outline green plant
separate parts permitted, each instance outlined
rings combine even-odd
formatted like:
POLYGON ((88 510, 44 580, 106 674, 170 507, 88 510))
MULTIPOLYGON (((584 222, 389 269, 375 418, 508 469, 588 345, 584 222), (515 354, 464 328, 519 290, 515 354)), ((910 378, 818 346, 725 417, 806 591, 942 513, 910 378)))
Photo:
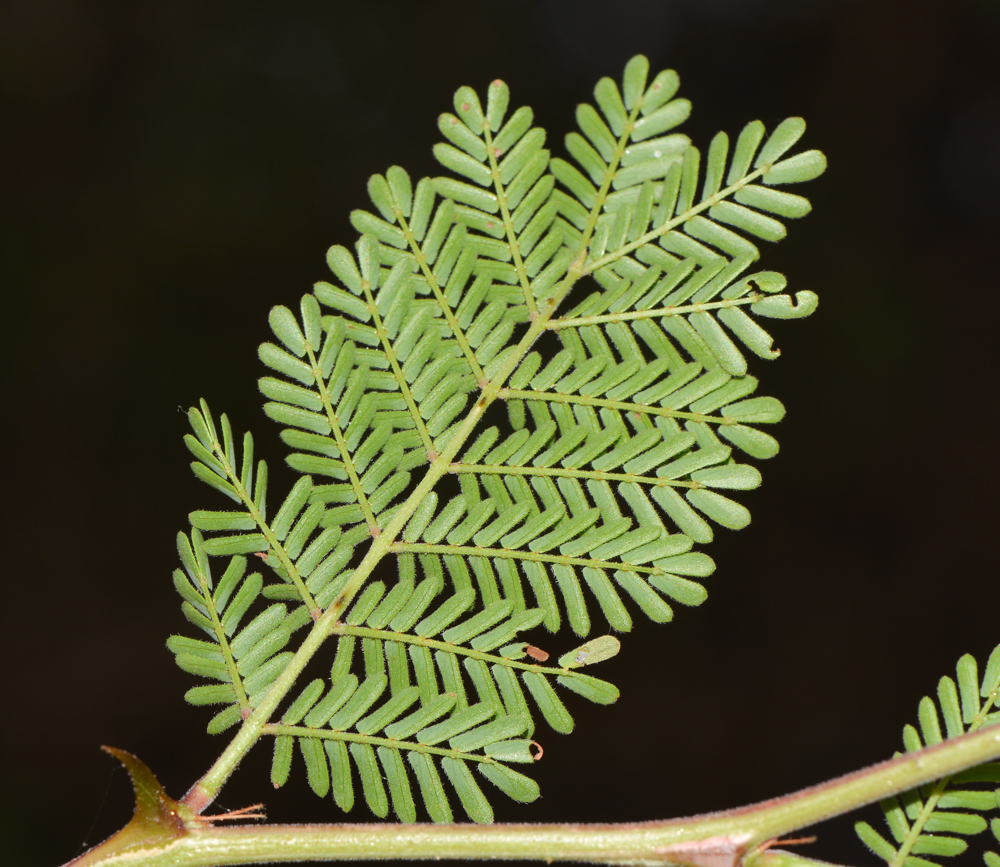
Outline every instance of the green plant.
MULTIPOLYGON (((1000 789, 993 789, 1000 780, 1000 766, 994 763, 940 778, 933 783, 881 800, 881 805, 895 846, 866 822, 858 822, 855 827, 859 837, 871 850, 893 867, 925 867, 932 862, 917 856, 949 857, 964 853, 969 845, 961 838, 983 833, 988 827, 986 819, 975 813, 995 811, 1000 805, 1000 789)), ((920 701, 918 713, 919 729, 909 724, 903 730, 904 747, 908 754, 1000 721, 998 698, 1000 691, 1000 647, 990 657, 985 673, 980 681, 976 660, 968 653, 958 661, 955 680, 947 676, 940 678, 936 701, 926 696, 920 701)), ((1000 855, 990 851, 983 856, 988 867, 999 867, 1000 855)), ((1000 841, 1000 818, 993 818, 989 826, 996 840, 1000 841)))
MULTIPOLYGON (((1000 657, 995 653, 982 688, 988 704, 974 708, 968 662, 960 678, 968 735, 948 723, 954 741, 762 807, 690 821, 572 833, 559 827, 367 826, 220 828, 204 813, 245 754, 263 738, 274 739, 271 783, 281 787, 298 752, 313 790, 347 812, 362 797, 375 815, 451 823, 455 805, 476 823, 492 821, 491 787, 521 802, 537 798, 538 788, 517 766, 536 760, 535 724, 568 733, 574 723, 559 694, 566 689, 600 704, 616 700, 616 687, 581 670, 615 654, 620 644, 594 621, 627 633, 636 609, 659 623, 673 618, 673 605, 700 605, 714 563, 694 546, 712 542, 714 525, 738 530, 750 521, 747 508, 724 493, 756 488, 761 474, 744 460, 774 457, 778 442, 760 427, 782 419, 781 402, 759 394, 744 352, 767 359, 778 356, 759 319, 800 319, 817 307, 813 293, 786 294, 781 274, 750 270, 760 255, 754 241, 782 239, 785 219, 808 214, 809 201, 777 187, 818 177, 826 161, 815 149, 788 156, 806 127, 794 117, 767 134, 761 122, 748 123, 733 143, 721 132, 702 154, 674 130, 691 110, 670 70, 647 82, 648 63, 639 56, 627 65, 621 87, 603 78, 565 143, 574 163, 549 156, 529 108, 509 111, 507 87, 495 80, 483 105, 470 87, 456 92, 454 114, 441 115, 435 156, 453 175, 417 182, 396 166, 368 183, 375 210, 351 215, 361 236, 354 252, 336 245, 327 255, 336 283, 319 282, 297 312, 275 307, 269 320, 276 339, 259 350, 269 373, 259 384, 300 478, 274 510, 250 434, 237 438, 224 414, 217 424, 205 403, 189 412, 194 473, 237 506, 191 513, 192 531, 177 538, 182 567, 173 574, 185 614, 200 636, 172 636, 168 643, 182 669, 211 681, 186 693, 192 704, 222 706, 208 724, 212 734, 237 729, 218 759, 180 803, 168 798, 141 762, 116 750, 137 784, 137 816, 123 833, 79 860, 80 864, 236 863, 342 857, 531 857, 568 860, 787 863, 806 860, 767 848, 773 838, 838 812, 945 777, 1000 755, 1000 735, 970 731, 989 721, 1000 657), (542 625, 561 651, 555 661, 520 635, 542 625), (330 638, 329 675, 306 680, 304 670, 330 638)), ((901 862, 934 827, 931 815, 902 832, 899 808, 889 807, 901 862)), ((889 844, 866 826, 863 836, 882 855, 889 844)), ((926 801, 927 813, 948 803, 937 789, 926 801)))

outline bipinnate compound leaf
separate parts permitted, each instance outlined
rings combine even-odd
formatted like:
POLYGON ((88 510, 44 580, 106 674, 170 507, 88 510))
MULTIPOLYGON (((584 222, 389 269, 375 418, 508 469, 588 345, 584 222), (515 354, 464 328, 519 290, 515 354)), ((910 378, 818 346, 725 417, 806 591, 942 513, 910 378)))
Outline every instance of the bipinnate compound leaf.
POLYGON ((692 110, 671 70, 651 76, 646 58, 630 60, 620 84, 602 78, 564 142, 566 157, 551 156, 552 141, 499 80, 483 96, 464 86, 438 120, 440 176, 415 180, 399 165, 369 179, 371 206, 351 213, 357 243, 328 250, 329 274, 296 304, 272 308, 271 339, 260 347, 265 415, 277 423, 297 480, 287 492, 269 498, 267 464, 255 459, 252 436, 237 438, 225 414, 216 421, 204 402, 189 412, 195 475, 228 499, 190 513, 191 531, 177 540, 183 568, 174 574, 184 613, 200 635, 169 640, 181 669, 210 681, 187 692, 189 702, 221 707, 208 725, 213 733, 241 724, 266 700, 283 699, 262 730, 275 741, 272 781, 277 787, 303 768, 310 787, 346 812, 363 799, 375 815, 450 822, 458 809, 475 822, 491 822, 494 789, 522 802, 538 797, 537 785, 517 769, 540 755, 532 739, 571 730, 580 700, 613 703, 619 692, 590 668, 618 653, 620 642, 606 631, 628 632, 638 614, 667 623, 679 607, 701 605, 715 563, 694 546, 711 543, 717 528, 740 529, 751 520, 743 498, 762 478, 751 461, 773 457, 779 445, 766 428, 785 415, 780 400, 760 394, 748 364, 779 356, 766 320, 800 318, 816 308, 813 293, 786 294, 783 275, 755 268, 759 242, 784 238, 787 222, 809 212, 808 200, 782 186, 814 178, 826 165, 819 151, 792 152, 806 127, 795 117, 769 131, 756 120, 731 139, 721 132, 700 152, 678 128, 692 110), (327 675, 292 685, 282 672, 320 644, 305 637, 330 638, 327 675))
MULTIPOLYGON (((996 841, 1000 841, 1000 818, 987 819, 981 813, 996 813, 1000 807, 996 794, 1000 776, 1000 763, 989 763, 884 800, 880 803, 889 831, 888 837, 863 820, 855 824, 855 829, 862 842, 875 854, 894 867, 921 867, 938 863, 922 856, 928 855, 933 858, 952 857, 967 851, 968 843, 965 838, 981 834, 991 827, 996 841)), ((991 654, 981 680, 975 658, 967 653, 958 661, 955 679, 945 676, 939 681, 936 700, 926 695, 918 705, 917 726, 907 725, 902 732, 905 751, 911 752, 1000 722, 1000 649, 999 645, 991 654)), ((987 852, 984 859, 989 867, 1000 867, 1000 854, 987 852)))

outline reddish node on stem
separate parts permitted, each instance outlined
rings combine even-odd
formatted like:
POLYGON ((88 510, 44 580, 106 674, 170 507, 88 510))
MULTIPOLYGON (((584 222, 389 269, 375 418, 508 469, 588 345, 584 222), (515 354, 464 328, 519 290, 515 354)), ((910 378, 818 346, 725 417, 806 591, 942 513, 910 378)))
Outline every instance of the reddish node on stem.
POLYGON ((197 815, 209 806, 214 798, 206 792, 196 783, 189 791, 184 798, 182 802, 188 807, 197 815))

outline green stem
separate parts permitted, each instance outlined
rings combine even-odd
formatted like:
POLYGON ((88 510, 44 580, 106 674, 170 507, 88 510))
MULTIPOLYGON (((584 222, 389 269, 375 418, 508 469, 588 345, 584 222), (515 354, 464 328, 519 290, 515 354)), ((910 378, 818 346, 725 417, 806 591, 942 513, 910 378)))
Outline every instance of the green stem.
POLYGON ((599 315, 552 319, 548 324, 549 330, 557 330, 570 327, 579 327, 642 319, 659 318, 682 315, 710 310, 749 305, 761 300, 762 296, 757 294, 736 300, 725 300, 714 302, 708 302, 599 315))
POLYGON ((200 813, 211 804, 225 782, 245 755, 262 735, 264 727, 305 666, 326 639, 333 624, 324 615, 316 622, 299 649, 228 745, 206 774, 192 787, 183 800, 184 804, 196 813, 200 813))
MULTIPOLYGON (((362 281, 363 288, 375 329, 406 404, 410 415, 423 442, 429 460, 433 460, 433 440, 420 413, 407 381, 403 373, 391 341, 387 333, 380 315, 368 281, 362 281)), ((403 220, 403 215, 398 213, 399 220, 403 220)), ((349 458, 345 455, 345 464, 349 458)), ((317 383, 322 378, 317 377, 317 383)))
POLYGON ((401 211, 397 209, 396 214, 399 225, 430 288, 470 367, 478 382, 485 382, 485 375, 465 334, 457 320, 426 258, 420 245, 409 226, 401 211))
POLYGON ((525 300, 529 313, 533 318, 538 312, 536 300, 534 297, 521 255, 517 235, 514 230, 513 223, 507 201, 506 190, 501 179, 496 150, 488 123, 483 123, 483 131, 490 170, 501 213, 502 220, 519 283, 525 296, 525 300))
POLYGON ((768 851, 766 847, 777 838, 876 801, 1000 757, 1000 728, 992 726, 786 796, 729 811, 688 818, 626 824, 579 824, 441 825, 357 824, 214 827, 206 820, 185 822, 186 833, 163 842, 115 855, 105 849, 98 858, 83 856, 70 863, 76 867, 176 867, 340 860, 428 860, 447 859, 565 861, 623 865, 694 865, 698 867, 799 867, 810 862, 793 854, 768 851))
POLYGON ((228 672, 237 697, 237 701, 242 715, 248 715, 251 710, 238 667, 232 653, 229 641, 219 616, 208 578, 202 570, 201 565, 196 559, 198 578, 206 608, 210 617, 217 641, 221 649, 228 672))
POLYGON ((241 476, 229 461, 222 444, 216 440, 212 443, 215 455, 229 476, 229 482, 236 491, 240 499, 284 569, 289 579, 296 589, 314 620, 319 616, 320 610, 283 546, 276 536, 255 502, 251 492, 243 485, 241 476))
POLYGON ((332 400, 314 351, 310 346, 307 350, 307 356, 334 439, 341 454, 345 471, 360 508, 370 529, 377 528, 377 521, 369 505, 333 405, 332 400))
POLYGON ((400 633, 366 627, 340 624, 333 629, 336 634, 340 634, 420 646, 482 661, 491 664, 553 676, 574 676, 574 670, 560 667, 542 666, 536 663, 527 663, 435 639, 404 633, 400 633))
POLYGON ((589 262, 583 270, 583 274, 589 274, 618 260, 664 235, 706 210, 721 202, 753 181, 770 171, 772 164, 767 164, 747 175, 733 184, 717 192, 703 201, 629 243, 595 261, 589 262))
POLYGON ((541 476, 590 479, 608 481, 617 481, 661 487, 681 487, 697 489, 705 487, 698 482, 662 478, 626 473, 620 473, 592 470, 569 469, 554 467, 543 467, 504 465, 480 465, 456 463, 451 466, 449 471, 456 474, 541 476))
POLYGON ((404 750, 474 762, 494 764, 496 760, 483 754, 475 754, 447 748, 433 746, 413 741, 387 738, 344 731, 278 724, 268 724, 262 732, 266 735, 280 736, 281 735, 367 744, 373 746, 381 746, 396 750, 404 750))
POLYGON ((513 549, 470 546, 436 545, 421 543, 398 543, 393 545, 393 551, 399 552, 448 555, 461 555, 469 557, 483 557, 553 563, 586 567, 602 570, 619 570, 641 574, 667 574, 665 570, 654 566, 640 566, 621 561, 613 561, 537 553, 513 549))
POLYGON ((737 423, 731 418, 676 410, 664 407, 581 395, 555 392, 504 388, 500 390, 499 396, 504 399, 516 399, 575 404, 608 408, 628 412, 682 419, 705 423, 713 423, 721 425, 731 425, 737 423))

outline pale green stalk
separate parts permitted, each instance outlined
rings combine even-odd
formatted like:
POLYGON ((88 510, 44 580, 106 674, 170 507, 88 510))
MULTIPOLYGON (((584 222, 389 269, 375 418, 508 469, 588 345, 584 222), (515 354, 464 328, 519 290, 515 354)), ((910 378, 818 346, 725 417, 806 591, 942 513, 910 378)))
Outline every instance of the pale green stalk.
MULTIPOLYGON (((551 320, 547 325, 550 330, 581 327, 608 323, 684 315, 696 312, 750 305, 760 300, 764 296, 757 294, 740 299, 698 303, 641 310, 551 320)), ((615 251, 611 256, 620 257, 620 251, 615 251)))
POLYGON ((627 473, 620 473, 605 471, 568 469, 557 467, 522 467, 505 465, 471 464, 456 463, 451 466, 450 472, 484 475, 527 476, 538 476, 591 479, 607 481, 617 481, 663 487, 680 487, 697 489, 704 486, 695 481, 678 480, 627 473))
POLYGON ((713 423, 721 425, 729 425, 735 422, 729 418, 699 413, 681 411, 663 407, 582 395, 512 389, 506 388, 500 390, 503 398, 538 400, 553 403, 577 404, 615 409, 623 411, 681 419, 704 423, 713 423))
POLYGON ((435 554, 459 554, 469 556, 487 556, 491 558, 553 563, 606 570, 611 569, 624 569, 641 574, 664 574, 665 570, 655 566, 644 566, 597 559, 538 553, 531 551, 521 551, 513 549, 468 546, 438 545, 422 543, 395 543, 392 549, 397 552, 435 554))
POLYGON ((433 650, 440 650, 445 652, 511 668, 556 676, 572 675, 572 671, 564 668, 543 666, 534 661, 527 663, 435 639, 421 636, 363 627, 340 624, 334 630, 336 634, 389 641, 426 647, 433 650))
MULTIPOLYGON (((589 274, 612 263, 678 227, 695 216, 711 208, 770 171, 771 166, 764 166, 752 172, 733 184, 724 188, 658 227, 647 232, 635 240, 587 265, 582 270, 582 274, 589 274)), ((627 125, 627 132, 630 134, 635 115, 634 111, 627 125)), ((603 188, 598 198, 602 202, 607 189, 603 188)))

